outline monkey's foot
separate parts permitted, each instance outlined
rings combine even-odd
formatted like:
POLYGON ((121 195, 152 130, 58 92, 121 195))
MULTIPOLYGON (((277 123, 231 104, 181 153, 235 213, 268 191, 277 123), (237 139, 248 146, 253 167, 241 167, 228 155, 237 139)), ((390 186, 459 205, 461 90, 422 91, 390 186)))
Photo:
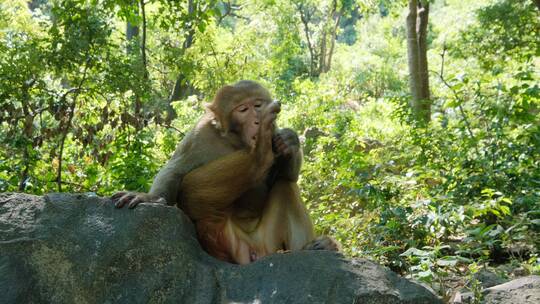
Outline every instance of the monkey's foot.
POLYGON ((341 247, 339 243, 332 238, 328 236, 320 236, 315 239, 307 244, 302 248, 305 250, 321 250, 340 251, 341 247))

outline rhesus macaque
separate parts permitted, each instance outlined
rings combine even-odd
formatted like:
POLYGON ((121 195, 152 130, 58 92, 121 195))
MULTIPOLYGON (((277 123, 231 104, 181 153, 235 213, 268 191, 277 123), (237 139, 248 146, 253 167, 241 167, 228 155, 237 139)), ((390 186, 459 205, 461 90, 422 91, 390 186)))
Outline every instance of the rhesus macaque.
POLYGON ((297 134, 289 129, 277 129, 275 119, 280 110, 280 104, 272 100, 269 92, 256 82, 245 80, 220 88, 207 112, 180 143, 172 157, 156 176, 149 193, 119 192, 112 197, 119 209, 125 205, 132 209, 142 202, 177 204, 195 223, 199 241, 205 250, 216 258, 233 263, 246 264, 265 256, 283 250, 317 249, 338 250, 338 244, 329 237, 315 238, 312 224, 305 207, 302 203, 297 182, 302 161, 302 155, 297 134))

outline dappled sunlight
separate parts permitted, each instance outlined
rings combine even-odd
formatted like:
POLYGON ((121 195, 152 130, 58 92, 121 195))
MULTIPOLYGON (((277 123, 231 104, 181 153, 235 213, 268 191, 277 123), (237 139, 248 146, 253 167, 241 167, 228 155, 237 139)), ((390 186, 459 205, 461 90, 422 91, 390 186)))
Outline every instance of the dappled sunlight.
MULTIPOLYGON (((348 258, 365 257, 377 261, 398 273, 425 282, 446 300, 460 291, 471 291, 478 298, 484 288, 477 274, 486 271, 506 280, 540 272, 540 115, 538 1, 489 0, 403 1, 259 1, 251 0, 227 1, 21 1, 0 0, 0 191, 39 194, 54 192, 91 192, 104 197, 122 189, 147 193, 156 175, 186 136, 217 134, 216 140, 191 153, 198 156, 171 169, 174 188, 179 188, 184 175, 209 162, 210 156, 241 151, 249 156, 265 143, 268 147, 257 156, 268 166, 247 171, 267 174, 290 147, 274 143, 282 128, 292 129, 296 159, 293 165, 280 165, 283 172, 294 166, 301 196, 317 233, 332 236, 343 245, 343 252, 348 258), (243 79, 253 79, 271 91, 265 100, 274 105, 277 128, 267 120, 267 141, 257 141, 259 129, 249 132, 249 142, 233 136, 245 136, 238 121, 223 129, 217 116, 223 114, 225 122, 233 122, 228 112, 207 117, 208 129, 195 128, 219 89, 243 79)), ((250 99, 251 125, 260 125, 261 105, 250 99)), ((282 171, 267 179, 256 175, 261 187, 271 188, 282 171)), ((246 243, 247 262, 257 259, 257 252, 246 243)), ((254 297, 239 303, 264 303, 263 298, 254 297)), ((200 142, 189 142, 180 155, 200 142)), ((224 200, 237 202, 238 195, 224 200)))

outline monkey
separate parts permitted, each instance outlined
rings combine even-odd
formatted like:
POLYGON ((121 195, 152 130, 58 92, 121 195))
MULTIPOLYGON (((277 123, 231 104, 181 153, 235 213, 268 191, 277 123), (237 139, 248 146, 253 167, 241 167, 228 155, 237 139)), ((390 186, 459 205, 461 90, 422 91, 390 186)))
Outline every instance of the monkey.
POLYGON ((246 264, 280 251, 308 250, 330 250, 339 251, 339 243, 327 236, 315 237, 313 225, 300 196, 300 191, 297 183, 302 163, 302 153, 297 133, 290 129, 279 129, 275 121, 281 109, 280 104, 272 99, 268 90, 255 81, 243 80, 231 85, 227 85, 219 89, 205 114, 182 140, 171 158, 155 177, 149 193, 142 193, 121 191, 112 196, 117 208, 127 205, 131 209, 143 202, 173 204, 182 209, 194 223, 201 246, 211 255, 223 261, 239 264, 246 264))

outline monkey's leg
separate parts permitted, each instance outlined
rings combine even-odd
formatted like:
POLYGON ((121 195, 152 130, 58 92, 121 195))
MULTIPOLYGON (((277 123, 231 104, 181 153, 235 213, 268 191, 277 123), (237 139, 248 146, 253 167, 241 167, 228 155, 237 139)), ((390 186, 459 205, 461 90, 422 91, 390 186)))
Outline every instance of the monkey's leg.
POLYGON ((235 224, 230 218, 226 218, 220 222, 217 222, 211 219, 197 221, 196 226, 199 240, 203 248, 211 255, 220 260, 233 263, 242 264, 247 264, 251 262, 252 252, 253 252, 250 237, 238 227, 235 224))
POLYGON ((298 250, 302 249, 304 245, 314 239, 313 225, 307 211, 301 199, 299 189, 296 183, 281 180, 276 182, 270 192, 268 202, 256 231, 252 235, 258 245, 260 243, 262 254, 271 254, 283 249, 286 250, 298 250))

